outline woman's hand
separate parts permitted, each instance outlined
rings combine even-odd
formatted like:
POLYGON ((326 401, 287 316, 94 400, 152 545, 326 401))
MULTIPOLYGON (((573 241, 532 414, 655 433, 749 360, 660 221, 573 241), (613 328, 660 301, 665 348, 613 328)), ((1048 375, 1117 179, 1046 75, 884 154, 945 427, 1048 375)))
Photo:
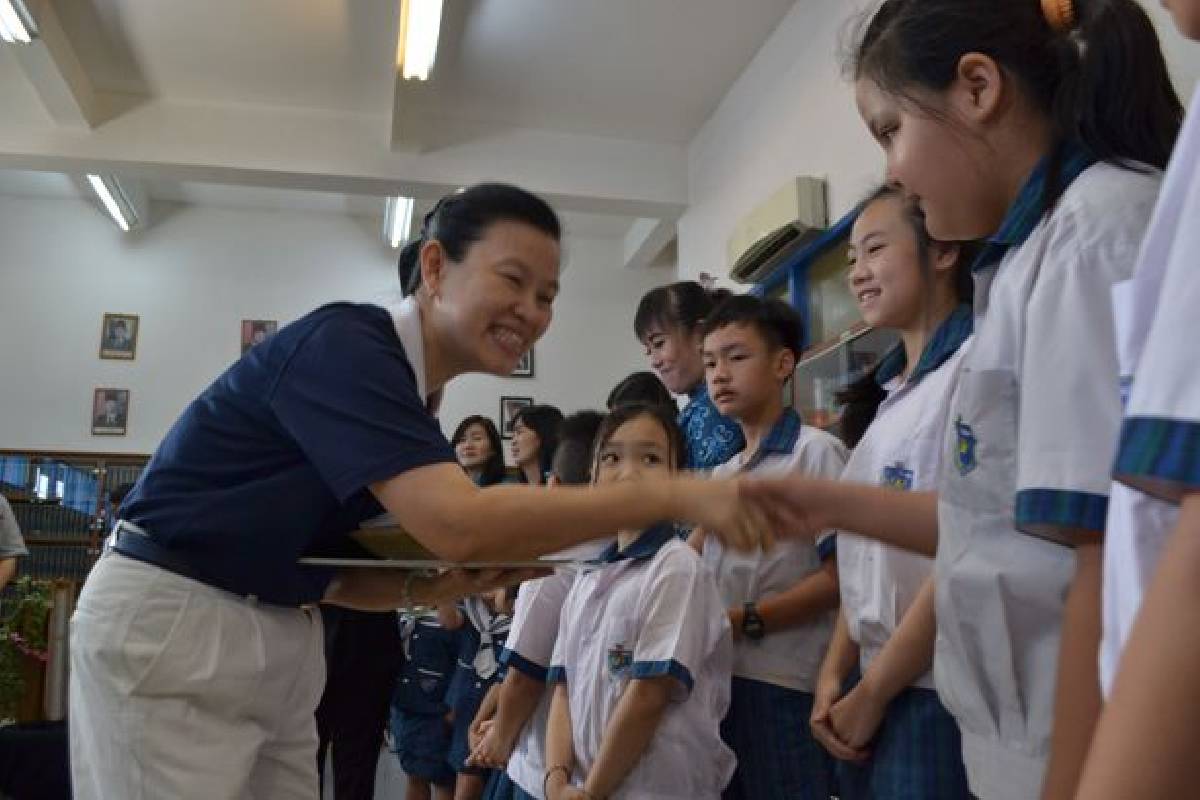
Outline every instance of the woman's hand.
POLYGON ((472 752, 466 763, 470 766, 491 769, 504 769, 507 765, 515 743, 502 741, 498 730, 491 720, 481 723, 482 736, 477 745, 473 746, 472 752))
POLYGON ((829 713, 830 722, 837 737, 849 747, 861 750, 874 738, 885 714, 887 703, 874 692, 870 683, 865 680, 860 682, 840 700, 835 703, 829 713))
POLYGON ((419 606, 433 606, 451 603, 463 597, 513 585, 550 574, 551 569, 489 569, 481 570, 453 569, 430 576, 418 576, 409 580, 409 572, 387 568, 347 568, 338 571, 328 587, 322 601, 329 604, 364 611, 385 611, 394 610, 409 602, 419 606), (406 581, 410 596, 405 597, 406 581))
POLYGON ((813 711, 810 720, 810 729, 814 738, 835 758, 843 761, 860 762, 868 758, 868 753, 850 746, 839 737, 831 722, 830 713, 842 693, 840 680, 823 675, 819 678, 814 695, 813 711))
POLYGON ((773 529, 765 512, 766 504, 743 496, 739 480, 686 478, 670 482, 673 516, 703 528, 706 536, 715 536, 731 548, 744 551, 758 548, 769 549, 774 540, 773 529))
POLYGON ((828 528, 835 527, 828 518, 827 508, 832 490, 837 488, 837 481, 790 476, 775 478, 743 478, 740 482, 741 495, 762 516, 778 535, 814 538, 828 528))

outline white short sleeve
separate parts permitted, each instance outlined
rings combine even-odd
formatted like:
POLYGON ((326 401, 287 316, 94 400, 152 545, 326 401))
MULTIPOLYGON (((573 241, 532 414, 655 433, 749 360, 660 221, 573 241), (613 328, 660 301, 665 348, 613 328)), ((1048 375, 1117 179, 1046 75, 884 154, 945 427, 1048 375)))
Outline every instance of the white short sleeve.
POLYGON ((1027 533, 1070 543, 1080 534, 1100 536, 1104 529, 1110 483, 1110 468, 1121 417, 1118 364, 1111 287, 1131 276, 1159 184, 1153 176, 1121 171, 1120 177, 1099 183, 1093 192, 1071 194, 1071 206, 1056 210, 1048 224, 1053 225, 1027 306, 1023 348, 1019 364, 1016 526, 1027 533))
POLYGON ((508 667, 517 669, 529 677, 542 681, 546 680, 553 654, 563 605, 574 579, 574 570, 560 569, 555 574, 523 584, 520 589, 515 607, 513 620, 506 640, 501 662, 508 667))

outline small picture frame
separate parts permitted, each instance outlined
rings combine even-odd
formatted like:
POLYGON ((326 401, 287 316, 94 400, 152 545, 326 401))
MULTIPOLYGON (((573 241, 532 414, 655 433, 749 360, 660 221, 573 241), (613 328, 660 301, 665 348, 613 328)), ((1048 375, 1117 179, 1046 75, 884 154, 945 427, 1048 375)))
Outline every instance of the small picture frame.
POLYGON ((135 360, 137 340, 139 331, 139 317, 133 314, 113 313, 103 314, 99 358, 106 359, 135 360))
POLYGON ((276 333, 278 329, 278 320, 241 320, 241 354, 245 354, 250 349, 276 333))
POLYGON ((119 436, 127 435, 130 394, 129 389, 105 388, 96 388, 94 391, 92 413, 92 435, 119 436))
POLYGON ((513 372, 511 374, 512 377, 532 378, 535 376, 534 355, 534 351, 532 347, 523 354, 513 372))
POLYGON ((513 424, 517 415, 521 409, 533 405, 533 397, 500 396, 500 415, 502 438, 511 439, 513 435, 513 424))

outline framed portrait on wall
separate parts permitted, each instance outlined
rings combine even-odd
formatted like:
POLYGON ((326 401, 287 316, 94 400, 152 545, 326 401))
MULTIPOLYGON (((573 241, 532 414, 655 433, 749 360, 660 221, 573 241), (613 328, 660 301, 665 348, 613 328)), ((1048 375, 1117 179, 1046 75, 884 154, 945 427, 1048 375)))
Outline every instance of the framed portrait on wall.
POLYGON ((512 439, 513 431, 513 423, 520 410, 533 404, 533 398, 527 397, 501 396, 500 401, 500 412, 501 432, 504 439, 512 439))
POLYGON ((534 367, 534 351, 532 347, 524 353, 511 375, 513 377, 526 377, 531 378, 535 376, 534 367))
POLYGON ((96 388, 94 392, 92 414, 92 435, 126 435, 128 422, 130 391, 126 389, 106 388, 96 388))
POLYGON ((253 346, 260 343, 278 331, 278 320, 241 320, 241 354, 245 354, 253 346))
POLYGON ((115 313, 104 313, 102 322, 101 339, 99 355, 101 359, 110 359, 131 360, 135 358, 139 324, 139 319, 138 315, 115 313))

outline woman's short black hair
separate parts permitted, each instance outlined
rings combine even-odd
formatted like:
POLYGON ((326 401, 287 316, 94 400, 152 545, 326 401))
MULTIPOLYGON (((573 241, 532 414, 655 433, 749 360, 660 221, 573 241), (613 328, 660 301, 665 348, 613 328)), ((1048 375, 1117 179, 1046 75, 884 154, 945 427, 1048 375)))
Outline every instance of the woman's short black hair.
MULTIPOLYGON (((553 458, 558 442, 559 427, 563 420, 563 415, 559 409, 553 406, 544 404, 537 404, 524 407, 514 415, 513 422, 514 426, 518 422, 533 430, 539 436, 539 466, 543 475, 551 471, 553 458)), ((523 483, 526 479, 522 470, 519 477, 523 483)))
POLYGON ((687 461, 686 443, 673 408, 659 404, 630 403, 614 408, 604 419, 596 435, 594 450, 596 457, 620 427, 626 423, 644 416, 649 417, 657 422, 668 436, 670 465, 673 470, 680 470, 687 461))
POLYGON ((656 327, 665 330, 680 329, 687 333, 695 332, 717 303, 732 294, 724 289, 708 290, 696 281, 683 281, 651 289, 641 299, 635 314, 634 325, 635 334, 639 341, 645 341, 651 329, 656 327))
POLYGON ((401 250, 398 262, 398 274, 403 293, 410 296, 419 288, 421 279, 419 257, 422 246, 428 241, 438 240, 452 262, 461 262, 470 246, 484 237, 488 228, 495 223, 505 221, 522 222, 535 228, 557 241, 561 240, 561 224, 556 213, 544 200, 530 192, 512 185, 499 183, 486 183, 473 186, 441 199, 425 217, 420 235, 401 250))
POLYGON ((610 411, 617 406, 632 403, 662 404, 675 408, 674 397, 662 382, 652 371, 638 371, 627 376, 612 389, 607 399, 606 406, 610 411))
POLYGON ((594 439, 605 415, 597 411, 585 410, 566 416, 559 426, 558 442, 552 461, 552 472, 562 485, 587 485, 591 479, 592 455, 594 439))
POLYGON ((503 482, 506 476, 502 440, 495 424, 490 418, 480 415, 472 415, 463 419, 456 428, 451 441, 456 447, 465 437, 469 428, 473 425, 480 425, 484 430, 490 445, 490 454, 488 459, 485 463, 480 478, 480 486, 487 486, 503 482))

